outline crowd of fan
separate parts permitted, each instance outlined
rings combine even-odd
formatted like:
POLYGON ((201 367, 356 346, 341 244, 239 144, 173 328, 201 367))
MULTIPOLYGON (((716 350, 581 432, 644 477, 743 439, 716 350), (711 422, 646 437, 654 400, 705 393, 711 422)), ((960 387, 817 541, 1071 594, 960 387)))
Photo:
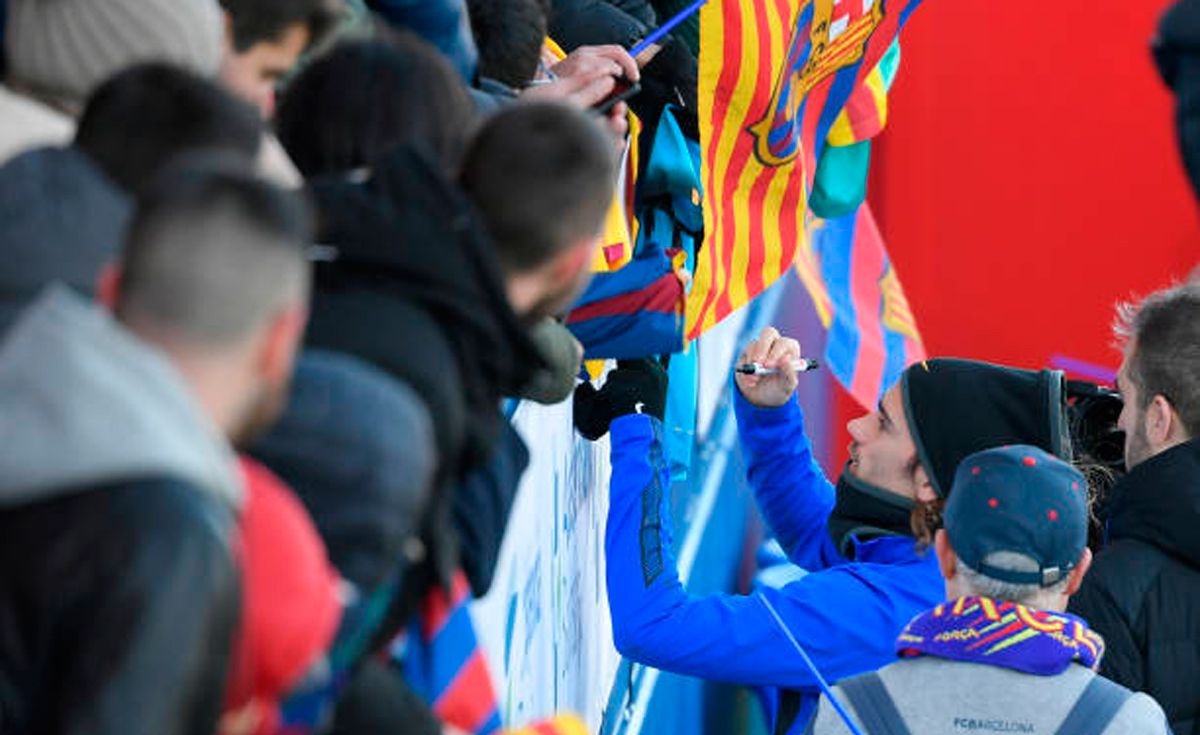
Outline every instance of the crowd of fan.
POLYGON ((505 396, 559 402, 574 388, 583 350, 556 320, 586 284, 626 145, 628 108, 592 111, 624 78, 658 80, 638 111, 650 121, 666 101, 694 100, 695 59, 679 41, 666 41, 635 60, 623 49, 654 19, 649 5, 530 0, 451 1, 225 0, 11 0, 0 5, 5 28, 4 73, 0 94, 0 318, 4 448, 0 450, 0 565, 0 732, 224 733, 323 730, 342 732, 446 732, 394 665, 380 658, 421 614, 423 600, 466 582, 477 597, 487 590, 527 450, 499 410, 505 396), (544 43, 552 22, 565 52, 544 43))
MULTIPOLYGON (((404 663, 431 600, 487 592, 528 449, 500 410, 505 397, 559 403, 575 391, 583 349, 557 320, 585 288, 630 146, 647 144, 666 104, 674 105, 682 132, 696 138, 696 59, 686 43, 670 36, 633 58, 627 52, 674 3, 635 0, 151 0, 0 0, 5 42, 0 106, 0 521, 0 733, 453 733, 404 663), (641 82, 641 94, 597 111, 623 80, 641 82)), ((604 426, 661 418, 665 378, 623 365, 600 396, 604 426)), ((638 614, 670 619, 653 601, 625 615, 654 582, 644 568, 614 581, 610 557, 610 596, 626 583, 638 587, 613 605, 618 647, 635 659, 670 660, 636 637, 638 614)), ((793 375, 778 396, 740 377, 739 422, 775 424, 793 402, 793 375)), ((1180 446, 1193 458, 1195 395, 1173 395, 1157 407, 1175 431, 1135 460, 1180 446)), ((630 532, 632 560, 663 528, 646 526, 643 461, 626 455, 630 532)), ((970 552, 942 537, 936 548, 952 594, 983 595, 988 588, 955 565, 970 552)), ((1191 339, 1200 296, 1193 285, 1164 296, 1185 315, 1165 342, 1191 339)), ((1072 553, 1047 607, 1062 612, 1091 560, 1072 553)), ((800 346, 766 332, 746 359, 782 361, 800 346)), ((1016 477, 1039 449, 984 455, 999 476, 1016 477)), ((1035 455, 1059 491, 1082 478, 1045 452, 1035 455)), ((930 469, 945 490, 974 482, 953 472, 966 450, 930 469)), ((1163 701, 1173 722, 1195 726, 1195 696, 1163 701)), ((1158 706, 1143 697, 1128 720, 1165 728, 1158 706)), ((1084 600, 1098 617, 1119 608, 1092 590, 1084 600)), ((840 727, 814 697, 809 706, 824 732, 840 727)), ((923 557, 922 598, 942 598, 928 583, 934 557, 923 557)), ((937 418, 919 417, 911 432, 927 444, 937 418)), ((1193 650, 1171 659, 1181 673, 1194 663, 1193 650)), ((1055 434, 1037 445, 1065 456, 1055 434)), ((718 623, 712 632, 743 644, 734 631, 718 623)), ((1195 647, 1194 625, 1173 644, 1195 647)), ((814 539, 826 546, 826 507, 814 539)), ((1147 349, 1143 315, 1133 341, 1147 349)), ((878 564, 871 572, 908 582, 878 564)), ((854 581, 879 589, 864 571, 854 581)))

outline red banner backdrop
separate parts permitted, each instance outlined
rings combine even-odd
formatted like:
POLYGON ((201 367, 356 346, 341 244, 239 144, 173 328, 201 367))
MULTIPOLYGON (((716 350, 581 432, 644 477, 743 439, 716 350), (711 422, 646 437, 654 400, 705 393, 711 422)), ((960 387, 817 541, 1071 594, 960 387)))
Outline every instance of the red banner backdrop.
MULTIPOLYGON (((891 97, 889 126, 877 143, 869 196, 894 262, 901 273, 929 355, 965 356, 1035 366, 1059 354, 1113 368, 1119 361, 1109 330, 1115 302, 1185 277, 1200 260, 1200 221, 1175 148, 1172 98, 1157 78, 1147 47, 1166 0, 1091 0, 1087 3, 995 2, 988 0, 929 0, 904 32, 902 67, 891 97)), ((845 396, 839 398, 842 417, 859 412, 845 396)))

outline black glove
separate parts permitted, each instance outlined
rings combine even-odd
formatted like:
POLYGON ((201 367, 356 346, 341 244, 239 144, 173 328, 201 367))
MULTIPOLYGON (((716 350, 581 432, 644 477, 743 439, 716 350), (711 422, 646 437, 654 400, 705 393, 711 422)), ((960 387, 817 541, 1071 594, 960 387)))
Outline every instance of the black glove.
POLYGON ((608 432, 611 420, 632 413, 642 413, 654 416, 660 420, 664 418, 668 378, 666 370, 662 364, 652 357, 636 360, 619 360, 617 368, 608 374, 604 386, 598 391, 586 380, 576 388, 573 401, 575 426, 581 435, 590 440, 596 440, 608 432))

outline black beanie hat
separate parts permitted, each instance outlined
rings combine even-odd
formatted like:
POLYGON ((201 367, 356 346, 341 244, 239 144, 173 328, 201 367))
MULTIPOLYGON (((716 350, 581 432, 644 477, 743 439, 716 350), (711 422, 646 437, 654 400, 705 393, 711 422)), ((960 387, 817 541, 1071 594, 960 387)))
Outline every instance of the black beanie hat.
POLYGON ((947 498, 959 461, 978 451, 1013 444, 1024 444, 1036 446, 1069 462, 1071 458, 1071 444, 1065 410, 1065 380, 1062 371, 1045 369, 1038 372, 961 359, 941 358, 914 364, 903 373, 901 387, 905 413, 920 459, 939 497, 947 498))

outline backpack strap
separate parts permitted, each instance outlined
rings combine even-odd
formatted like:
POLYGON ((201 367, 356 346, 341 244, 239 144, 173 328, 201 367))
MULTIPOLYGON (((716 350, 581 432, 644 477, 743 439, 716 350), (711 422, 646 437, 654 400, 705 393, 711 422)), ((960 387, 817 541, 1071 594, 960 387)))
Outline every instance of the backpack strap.
MULTIPOLYGON (((802 700, 802 694, 796 690, 782 689, 780 693, 775 727, 772 735, 786 735, 795 723, 798 716, 802 700)), ((811 719, 815 721, 815 716, 811 719)))
POLYGON ((1084 690, 1056 732, 1056 735, 1097 735, 1105 730, 1132 694, 1129 690, 1096 674, 1084 690))
POLYGON ((878 674, 873 671, 839 683, 839 688, 857 714, 865 732, 871 735, 912 735, 910 731, 896 707, 895 703, 878 674))

